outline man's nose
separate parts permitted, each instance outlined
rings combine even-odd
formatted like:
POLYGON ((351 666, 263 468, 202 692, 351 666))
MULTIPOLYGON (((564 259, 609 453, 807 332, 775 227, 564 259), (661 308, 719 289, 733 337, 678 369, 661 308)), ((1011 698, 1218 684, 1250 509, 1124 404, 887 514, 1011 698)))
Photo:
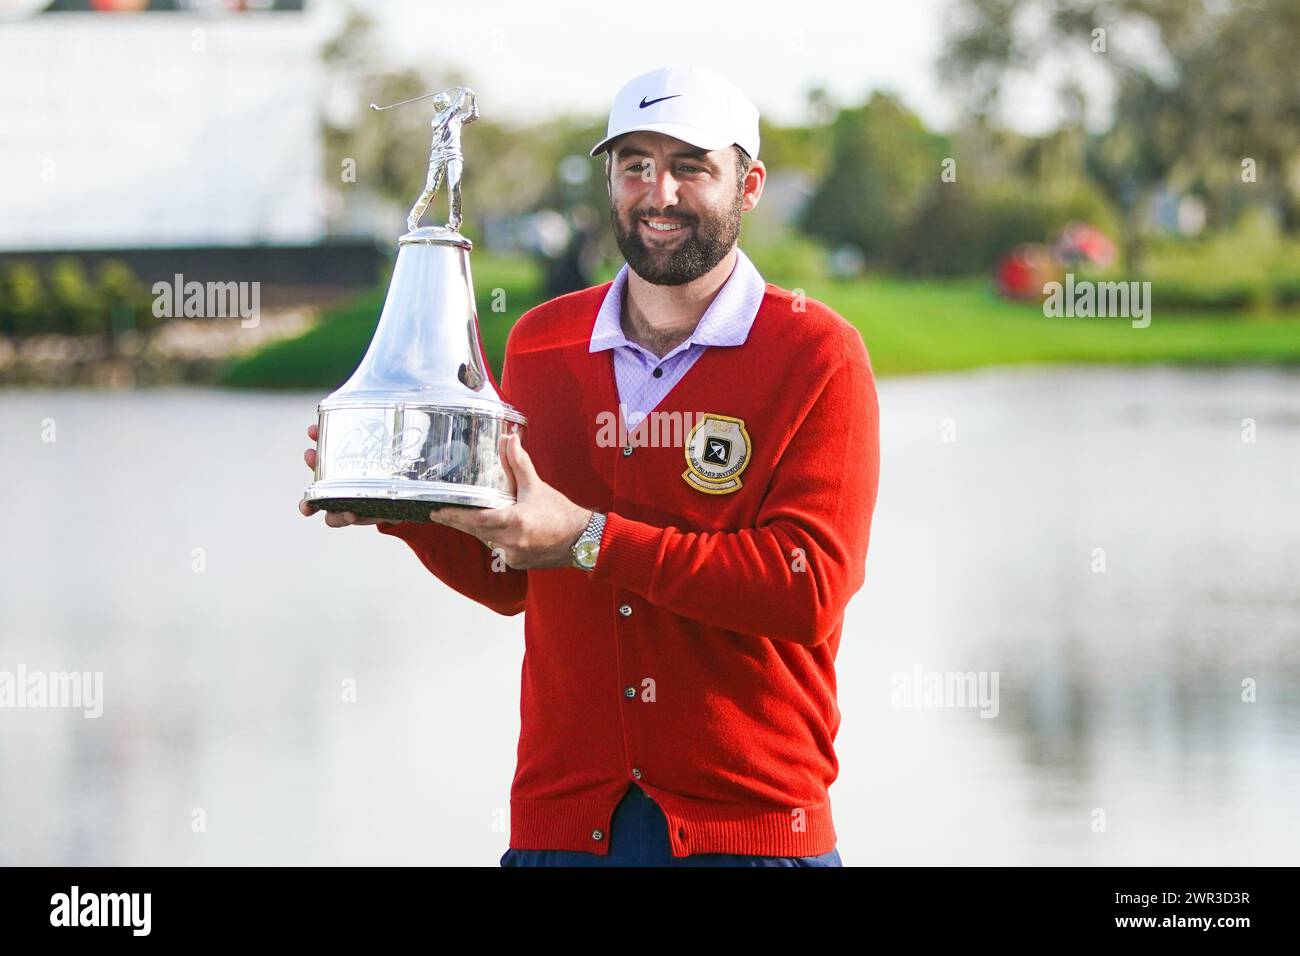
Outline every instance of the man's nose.
POLYGON ((675 179, 667 169, 657 164, 652 169, 652 178, 650 182, 650 197, 652 205, 659 207, 677 204, 677 185, 675 179))

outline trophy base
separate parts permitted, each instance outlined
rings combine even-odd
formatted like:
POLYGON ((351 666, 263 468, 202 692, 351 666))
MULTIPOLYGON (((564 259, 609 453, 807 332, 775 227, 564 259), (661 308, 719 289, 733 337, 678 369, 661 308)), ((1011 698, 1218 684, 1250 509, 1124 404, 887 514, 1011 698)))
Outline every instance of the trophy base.
POLYGON ((507 507, 515 503, 515 497, 492 488, 431 482, 354 481, 348 482, 322 482, 313 484, 303 498, 310 504, 329 513, 351 512, 362 518, 378 518, 388 520, 430 521, 430 512, 447 505, 484 508, 507 507), (421 487, 409 487, 414 483, 421 487))
POLYGON ((425 502, 410 500, 400 500, 365 498, 329 498, 310 502, 317 507, 331 513, 351 512, 362 518, 375 518, 393 521, 430 521, 430 512, 446 505, 442 502, 425 502))

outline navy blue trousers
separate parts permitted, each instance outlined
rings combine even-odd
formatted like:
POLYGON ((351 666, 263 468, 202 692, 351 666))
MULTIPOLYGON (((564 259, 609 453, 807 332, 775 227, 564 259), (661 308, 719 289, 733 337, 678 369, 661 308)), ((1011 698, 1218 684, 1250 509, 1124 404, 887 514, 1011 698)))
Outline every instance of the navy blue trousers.
POLYGON ((660 808, 639 786, 632 784, 615 809, 609 836, 609 854, 604 856, 581 851, 508 849, 499 861, 502 867, 573 866, 587 867, 606 866, 679 866, 772 867, 839 867, 843 865, 837 850, 813 857, 773 857, 733 854, 696 854, 678 858, 672 856, 666 819, 660 808))

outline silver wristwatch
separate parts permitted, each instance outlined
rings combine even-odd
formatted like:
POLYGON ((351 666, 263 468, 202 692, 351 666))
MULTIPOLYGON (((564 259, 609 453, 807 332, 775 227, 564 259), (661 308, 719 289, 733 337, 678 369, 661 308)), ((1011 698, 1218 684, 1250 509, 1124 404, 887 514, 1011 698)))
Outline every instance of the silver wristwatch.
POLYGON ((573 566, 583 570, 590 571, 594 569, 598 556, 606 518, 605 514, 593 511, 592 515, 585 529, 571 548, 571 559, 573 566))

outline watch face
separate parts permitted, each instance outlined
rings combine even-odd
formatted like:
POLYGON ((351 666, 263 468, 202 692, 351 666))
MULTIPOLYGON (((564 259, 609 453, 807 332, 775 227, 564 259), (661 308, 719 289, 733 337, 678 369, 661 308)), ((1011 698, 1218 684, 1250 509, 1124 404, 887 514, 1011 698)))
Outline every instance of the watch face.
POLYGON ((590 569, 594 566, 599 548, 598 543, 593 541, 582 541, 576 547, 576 560, 582 567, 590 569))

